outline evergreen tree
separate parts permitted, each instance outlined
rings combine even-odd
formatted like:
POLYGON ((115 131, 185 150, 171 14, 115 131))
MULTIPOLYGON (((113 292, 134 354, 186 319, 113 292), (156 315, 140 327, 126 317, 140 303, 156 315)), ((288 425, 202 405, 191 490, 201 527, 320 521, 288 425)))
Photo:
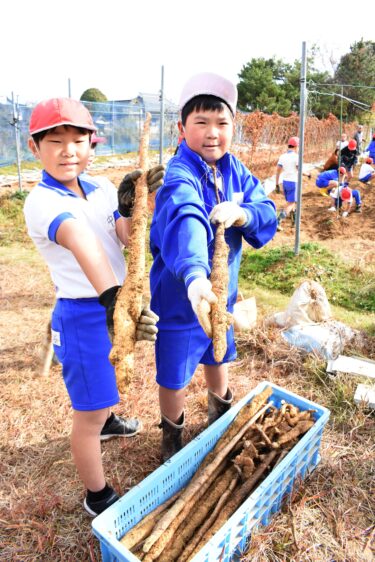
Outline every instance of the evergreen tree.
POLYGON ((104 102, 108 101, 107 98, 99 89, 95 88, 90 88, 86 90, 85 90, 81 96, 79 101, 94 102, 104 102))

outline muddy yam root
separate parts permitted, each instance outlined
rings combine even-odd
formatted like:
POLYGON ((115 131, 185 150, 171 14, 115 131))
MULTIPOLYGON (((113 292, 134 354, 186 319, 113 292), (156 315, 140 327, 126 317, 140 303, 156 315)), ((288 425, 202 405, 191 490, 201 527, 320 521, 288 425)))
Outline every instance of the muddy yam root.
POLYGON ((140 145, 140 165, 144 172, 136 182, 134 207, 132 217, 132 227, 129 244, 128 272, 124 283, 118 294, 114 315, 114 330, 113 345, 109 358, 115 368, 117 384, 120 393, 126 392, 134 372, 134 351, 136 339, 136 324, 141 314, 142 308, 143 285, 145 273, 145 256, 146 252, 145 243, 147 228, 148 204, 147 170, 148 166, 147 156, 148 150, 151 114, 147 113, 140 145))

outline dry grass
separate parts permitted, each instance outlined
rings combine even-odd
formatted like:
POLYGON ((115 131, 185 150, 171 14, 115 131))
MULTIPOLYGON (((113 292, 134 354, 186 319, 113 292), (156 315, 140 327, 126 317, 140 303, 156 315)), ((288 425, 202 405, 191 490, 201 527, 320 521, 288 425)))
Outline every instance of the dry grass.
MULTIPOLYGON (((91 531, 91 521, 82 509, 84 491, 71 461, 69 440, 70 428, 70 409, 59 366, 53 366, 48 377, 40 377, 40 354, 54 297, 47 270, 34 252, 15 260, 11 249, 1 252, 1 357, 1 436, 0 537, 1 561, 100 561, 100 546, 91 531)), ((250 336, 239 340, 239 358, 231 367, 231 384, 238 400, 263 380, 268 380, 328 407, 335 406, 342 416, 333 415, 323 436, 322 461, 308 481, 304 482, 281 514, 274 517, 271 524, 255 533, 249 551, 242 560, 263 561, 352 561, 369 560, 374 556, 373 543, 375 514, 374 497, 374 417, 353 407, 351 390, 343 380, 328 378, 317 358, 305 360, 280 340, 277 331, 259 326, 250 336)), ((145 430, 132 440, 114 440, 103 444, 103 458, 109 481, 123 494, 159 465, 159 447, 160 433, 152 346, 144 342, 137 350, 136 375, 127 398, 116 408, 117 413, 136 416, 142 419, 145 430)), ((186 439, 190 440, 206 426, 206 394, 200 369, 188 389, 186 439)), ((374 339, 367 339, 366 355, 375 357, 374 339)))

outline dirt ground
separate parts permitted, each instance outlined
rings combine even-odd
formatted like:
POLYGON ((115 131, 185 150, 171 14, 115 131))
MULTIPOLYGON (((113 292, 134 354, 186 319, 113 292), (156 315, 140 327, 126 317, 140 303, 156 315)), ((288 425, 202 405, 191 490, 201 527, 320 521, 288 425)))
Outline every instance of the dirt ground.
MULTIPOLYGON (((0 516, 0 559, 5 561, 73 561, 100 561, 99 543, 91 532, 91 522, 82 508, 84 493, 70 458, 70 408, 62 380, 60 366, 54 365, 47 376, 41 377, 41 360, 49 316, 54 300, 53 289, 46 267, 36 253, 33 258, 18 246, 1 249, 1 373, 0 516)), ((288 508, 273 518, 272 525, 255 534, 250 554, 243 560, 276 561, 287 560, 321 562, 330 560, 352 562, 373 560, 374 552, 371 545, 374 535, 374 469, 374 422, 372 417, 353 412, 353 427, 349 429, 331 422, 324 433, 321 448, 321 463, 288 508)), ((115 409, 118 414, 142 418, 143 432, 131 440, 113 440, 103 444, 103 460, 108 479, 120 493, 124 493, 160 465, 159 450, 160 435, 152 344, 140 343, 136 353, 136 375, 127 395, 115 409)), ((375 257, 375 187, 360 187, 364 212, 339 219, 328 212, 329 200, 321 196, 312 179, 307 181, 303 196, 301 241, 317 240, 349 260, 372 264, 375 257)), ((307 380, 299 359, 295 360, 278 348, 276 336, 271 334, 269 340, 252 340, 230 368, 231 383, 237 401, 263 380, 268 380, 316 402, 319 398, 312 380, 307 380)), ((202 372, 199 368, 188 389, 186 442, 204 429, 206 422, 206 394, 202 372)), ((278 233, 271 245, 293 244, 294 230, 286 219, 284 232, 278 233)), ((128 167, 106 169, 105 175, 118 185, 128 167)), ((273 195, 279 209, 283 202, 283 195, 273 195)), ((332 390, 327 385, 327 397, 332 390)))

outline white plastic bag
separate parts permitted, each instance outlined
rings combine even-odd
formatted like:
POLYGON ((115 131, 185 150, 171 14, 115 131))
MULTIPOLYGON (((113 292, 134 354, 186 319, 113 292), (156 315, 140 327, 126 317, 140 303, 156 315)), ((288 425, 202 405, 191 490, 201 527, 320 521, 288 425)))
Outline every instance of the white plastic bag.
POLYGON ((289 328, 296 325, 305 325, 318 323, 326 321, 332 318, 330 306, 324 288, 318 283, 312 280, 308 280, 301 283, 294 293, 288 305, 287 309, 283 312, 276 313, 267 319, 267 323, 274 323, 283 328, 289 328))

